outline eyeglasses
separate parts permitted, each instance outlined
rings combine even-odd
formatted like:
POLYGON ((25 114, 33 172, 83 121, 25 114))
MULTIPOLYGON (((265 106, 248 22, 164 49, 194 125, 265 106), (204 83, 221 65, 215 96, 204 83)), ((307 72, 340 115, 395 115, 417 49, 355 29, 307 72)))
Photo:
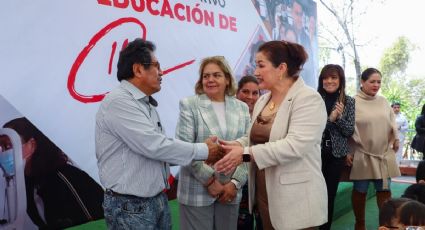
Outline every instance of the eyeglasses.
POLYGON ((158 69, 159 70, 161 70, 161 67, 159 62, 157 61, 152 61, 154 62, 146 63, 139 63, 142 64, 147 65, 151 65, 158 69))

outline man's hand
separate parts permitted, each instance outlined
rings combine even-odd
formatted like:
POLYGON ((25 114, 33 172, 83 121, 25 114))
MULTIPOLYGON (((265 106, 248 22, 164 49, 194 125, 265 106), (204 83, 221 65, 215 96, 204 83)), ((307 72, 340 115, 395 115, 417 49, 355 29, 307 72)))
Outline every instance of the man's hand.
POLYGON ((237 194, 237 190, 235 186, 232 182, 229 182, 223 186, 223 190, 221 196, 220 194, 219 202, 223 204, 225 204, 233 201, 235 198, 237 194))
POLYGON ((213 137, 207 138, 205 141, 208 147, 208 157, 205 163, 209 165, 213 165, 214 164, 224 156, 224 152, 222 148, 219 144, 216 143, 218 137, 214 136, 213 137))
POLYGON ((214 182, 210 185, 207 187, 208 193, 209 193, 211 197, 217 198, 220 197, 223 192, 223 186, 218 180, 214 180, 214 182))

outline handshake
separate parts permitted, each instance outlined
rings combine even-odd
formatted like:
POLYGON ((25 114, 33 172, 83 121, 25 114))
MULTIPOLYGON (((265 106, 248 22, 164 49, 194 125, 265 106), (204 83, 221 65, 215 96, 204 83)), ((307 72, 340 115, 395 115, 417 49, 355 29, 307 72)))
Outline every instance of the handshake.
POLYGON ((217 143, 218 138, 215 136, 211 136, 213 137, 210 137, 205 140, 205 144, 207 144, 208 150, 208 157, 205 161, 205 163, 209 165, 213 165, 218 161, 223 158, 226 154, 224 150, 221 145, 217 143))
MULTIPOLYGON (((206 161, 205 159, 205 163, 211 166, 214 166, 215 170, 219 173, 225 173, 223 174, 228 175, 235 170, 237 166, 243 163, 243 159, 244 147, 238 142, 234 141, 230 141, 218 140, 216 136, 206 138, 205 143, 207 144, 209 153, 206 161)), ((255 161, 255 160, 250 151, 250 157, 248 161, 255 161)))

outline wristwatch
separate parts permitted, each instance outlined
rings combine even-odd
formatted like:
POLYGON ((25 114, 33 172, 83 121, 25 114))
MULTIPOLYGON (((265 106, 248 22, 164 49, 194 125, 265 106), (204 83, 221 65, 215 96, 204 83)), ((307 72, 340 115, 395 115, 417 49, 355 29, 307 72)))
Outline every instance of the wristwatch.
POLYGON ((242 161, 245 162, 249 162, 251 161, 251 157, 249 149, 249 147, 245 147, 244 150, 242 157, 242 161))
POLYGON ((242 187, 241 183, 237 180, 233 178, 232 178, 230 182, 232 182, 235 186, 237 190, 238 188, 238 190, 242 187))

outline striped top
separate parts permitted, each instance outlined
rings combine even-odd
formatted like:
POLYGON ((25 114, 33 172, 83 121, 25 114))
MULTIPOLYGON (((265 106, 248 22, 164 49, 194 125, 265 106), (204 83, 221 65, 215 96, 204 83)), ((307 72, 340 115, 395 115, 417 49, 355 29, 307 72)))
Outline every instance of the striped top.
POLYGON ((166 188, 169 169, 168 163, 180 165, 186 165, 195 160, 202 160, 208 157, 208 149, 205 143, 189 143, 166 137, 160 123, 159 115, 154 107, 149 104, 149 98, 141 91, 128 81, 123 80, 119 86, 108 94, 102 102, 96 116, 95 139, 100 181, 106 189, 111 189, 118 193, 146 197, 154 196, 166 188))

